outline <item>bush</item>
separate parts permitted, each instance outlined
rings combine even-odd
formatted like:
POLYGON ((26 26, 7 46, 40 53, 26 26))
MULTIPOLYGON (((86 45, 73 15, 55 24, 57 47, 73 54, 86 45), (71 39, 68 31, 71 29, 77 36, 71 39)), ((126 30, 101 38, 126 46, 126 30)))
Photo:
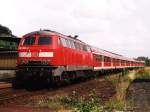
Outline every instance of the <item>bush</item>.
POLYGON ((100 99, 97 97, 93 95, 91 95, 90 99, 87 100, 83 98, 82 97, 78 98, 75 96, 73 96, 77 94, 75 94, 71 97, 62 97, 60 100, 62 104, 68 107, 70 107, 74 109, 75 111, 84 112, 100 112, 102 110, 102 106, 101 108, 100 106, 101 102, 100 104, 100 99))
POLYGON ((109 111, 117 110, 118 111, 126 111, 124 110, 126 105, 125 104, 127 103, 116 99, 113 99, 109 101, 105 104, 105 109, 109 111))

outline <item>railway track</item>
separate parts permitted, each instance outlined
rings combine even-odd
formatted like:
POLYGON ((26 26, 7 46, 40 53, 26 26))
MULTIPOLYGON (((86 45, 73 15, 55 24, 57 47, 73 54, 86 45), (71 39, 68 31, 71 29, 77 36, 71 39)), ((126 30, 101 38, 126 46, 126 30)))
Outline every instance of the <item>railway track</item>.
POLYGON ((10 77, 12 78, 4 78, 0 79, 0 89, 12 88, 13 84, 12 86, 12 83, 14 79, 14 77, 10 77))
POLYGON ((11 102, 13 102, 13 103, 17 101, 18 100, 24 100, 22 99, 27 98, 35 95, 39 95, 40 94, 41 96, 42 92, 44 94, 47 90, 32 91, 28 91, 24 89, 20 90, 15 90, 11 88, 7 89, 6 89, 2 91, 0 91, 0 106, 6 105, 7 104, 11 102))
POLYGON ((0 89, 11 88, 12 88, 12 83, 4 82, 0 82, 0 89))
POLYGON ((0 78, 0 82, 13 82, 14 78, 15 77, 11 77, 7 78, 0 78))
MULTIPOLYGON (((14 103, 19 100, 27 99, 28 97, 42 95, 42 96, 46 94, 47 94, 47 92, 53 93, 54 92, 60 89, 67 88, 71 88, 69 87, 80 83, 81 83, 81 81, 79 82, 78 80, 76 84, 73 84, 75 83, 69 85, 65 85, 61 84, 63 85, 58 85, 54 87, 50 87, 49 89, 33 90, 30 91, 25 89, 15 89, 11 88, 12 86, 10 87, 5 85, 5 86, 3 85, 1 89, 0 87, 0 106, 7 105, 7 104, 12 102, 14 103)), ((87 82, 85 81, 81 80, 84 82, 87 82)))
POLYGON ((6 104, 4 103, 11 101, 13 99, 27 95, 27 91, 26 93, 25 90, 14 90, 12 87, 12 83, 11 82, 3 81, 1 82, 0 83, 0 106, 2 104, 6 104))
POLYGON ((0 104, 5 104, 11 101, 11 100, 15 100, 14 99, 25 95, 26 94, 22 91, 23 92, 19 91, 9 90, 10 91, 5 91, 1 93, 0 94, 0 104))

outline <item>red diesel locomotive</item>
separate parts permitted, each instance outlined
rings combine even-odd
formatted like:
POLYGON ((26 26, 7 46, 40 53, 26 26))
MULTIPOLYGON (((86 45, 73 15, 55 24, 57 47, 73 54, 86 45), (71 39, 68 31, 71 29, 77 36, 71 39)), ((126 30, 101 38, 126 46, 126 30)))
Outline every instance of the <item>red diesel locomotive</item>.
POLYGON ((138 67, 142 67, 144 66, 144 62, 137 61, 123 56, 118 54, 112 53, 108 51, 99 49, 91 46, 83 42, 75 37, 67 36, 64 35, 54 31, 46 30, 41 30, 39 31, 31 32, 31 33, 24 35, 20 42, 18 49, 18 53, 19 53, 17 64, 18 69, 16 73, 16 77, 23 78, 21 79, 25 80, 32 77, 34 79, 43 78, 41 79, 56 80, 60 80, 68 78, 70 78, 70 79, 79 77, 84 76, 94 71, 111 70, 118 69, 131 68, 138 67))

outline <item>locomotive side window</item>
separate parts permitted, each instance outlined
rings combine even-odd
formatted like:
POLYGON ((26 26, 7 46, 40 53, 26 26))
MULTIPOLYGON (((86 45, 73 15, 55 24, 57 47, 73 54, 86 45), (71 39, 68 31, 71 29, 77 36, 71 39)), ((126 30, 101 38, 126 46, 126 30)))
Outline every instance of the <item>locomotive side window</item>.
POLYGON ((67 44, 65 39, 63 38, 61 38, 61 42, 64 47, 67 47, 67 44))
POLYGON ((79 44, 76 42, 74 42, 75 48, 79 50, 79 44))
POLYGON ((58 43, 59 47, 61 45, 61 41, 59 37, 58 39, 58 43))
POLYGON ((69 45, 70 49, 71 47, 72 49, 71 40, 68 40, 69 45))
POLYGON ((52 44, 52 38, 50 37, 39 37, 38 44, 39 45, 48 45, 52 44))
POLYGON ((70 42, 71 48, 73 48, 74 50, 75 46, 74 43, 71 39, 70 42))
POLYGON ((83 49, 84 51, 88 51, 87 48, 87 46, 85 45, 83 45, 83 49))
POLYGON ((71 48, 71 47, 70 43, 68 39, 65 39, 67 46, 67 47, 71 48))
POLYGON ((71 47, 82 51, 85 51, 88 52, 86 51, 90 52, 91 51, 90 48, 91 47, 89 47, 86 45, 85 45, 75 42, 72 41, 71 43, 73 43, 71 45, 73 46, 71 47))
POLYGON ((87 51, 90 52, 91 50, 89 46, 87 46, 87 51))
POLYGON ((79 44, 80 51, 81 50, 83 50, 83 48, 82 44, 79 44))
POLYGON ((23 45, 33 45, 35 42, 35 37, 26 37, 23 43, 23 45))
POLYGON ((79 43, 78 45, 78 49, 81 50, 83 50, 82 44, 79 43))

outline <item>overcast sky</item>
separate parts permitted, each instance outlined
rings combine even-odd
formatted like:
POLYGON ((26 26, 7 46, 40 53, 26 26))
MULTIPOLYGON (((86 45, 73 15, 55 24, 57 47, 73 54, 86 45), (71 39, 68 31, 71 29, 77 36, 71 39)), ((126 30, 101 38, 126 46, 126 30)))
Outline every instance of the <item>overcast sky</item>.
POLYGON ((20 37, 25 34, 35 30, 44 29, 50 29, 68 35, 79 35, 79 39, 83 40, 85 42, 103 49, 109 50, 113 52, 119 53, 123 55, 131 57, 144 56, 150 56, 150 51, 149 47, 150 43, 150 0, 0 0, 0 24, 1 24, 10 28, 14 34, 20 37))

